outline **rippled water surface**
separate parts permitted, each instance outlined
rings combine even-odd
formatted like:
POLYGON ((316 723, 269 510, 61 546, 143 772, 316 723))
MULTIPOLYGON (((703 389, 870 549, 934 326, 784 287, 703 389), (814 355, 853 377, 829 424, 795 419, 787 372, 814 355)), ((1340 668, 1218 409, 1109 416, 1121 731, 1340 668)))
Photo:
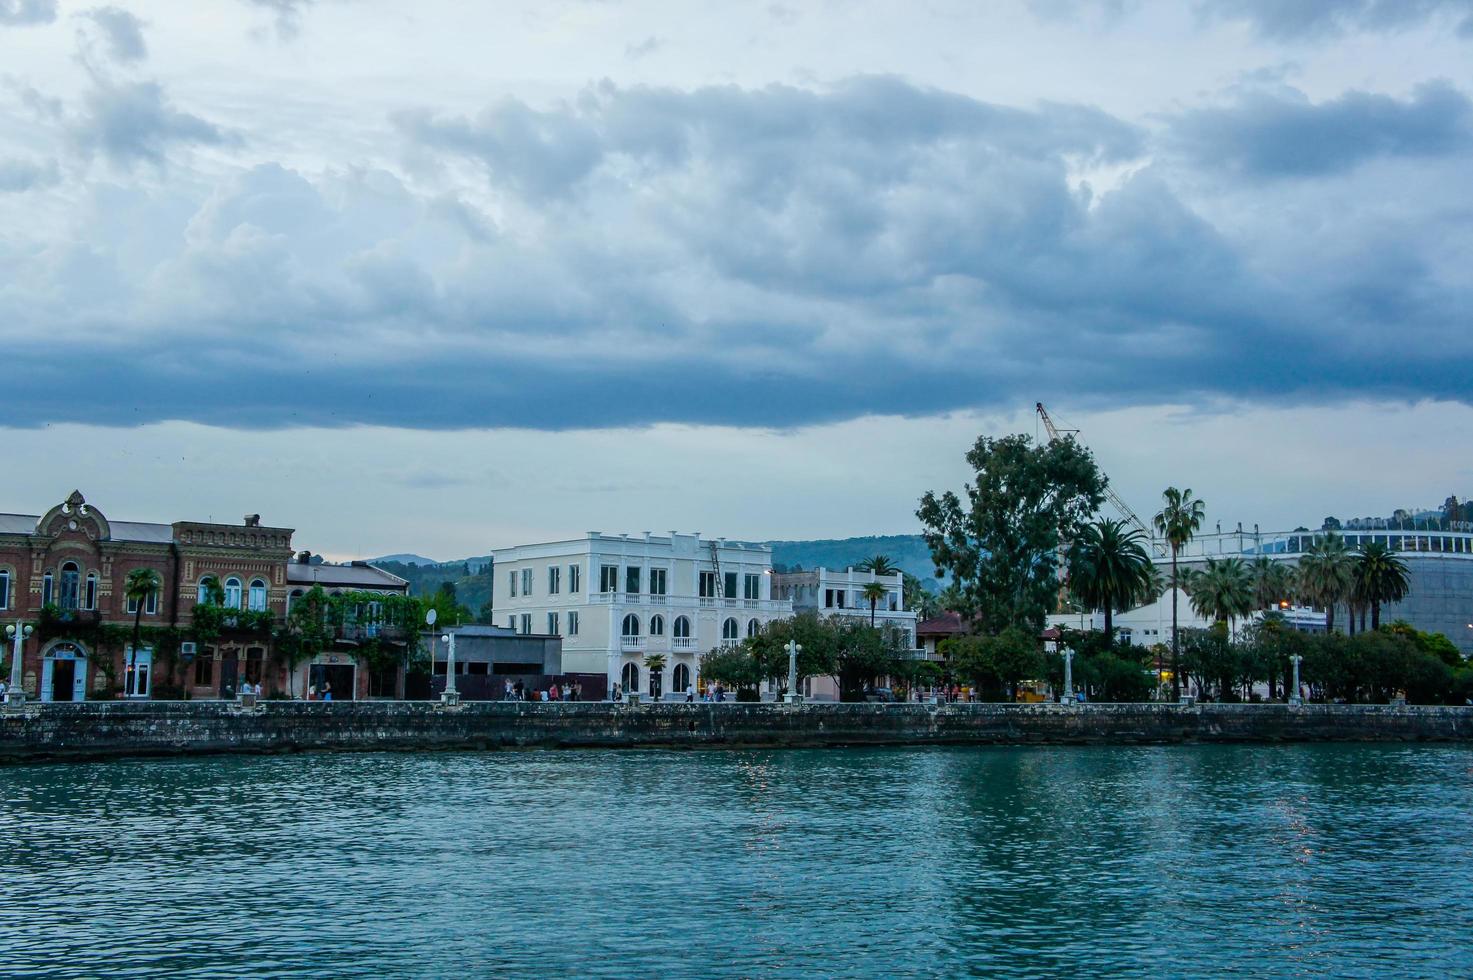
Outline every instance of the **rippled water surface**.
POLYGON ((1459 747, 1207 747, 360 755, 237 757, 29 767, 0 771, 0 972, 7 976, 436 976, 605 974, 614 976, 1209 975, 1473 976, 1473 750, 1459 747))

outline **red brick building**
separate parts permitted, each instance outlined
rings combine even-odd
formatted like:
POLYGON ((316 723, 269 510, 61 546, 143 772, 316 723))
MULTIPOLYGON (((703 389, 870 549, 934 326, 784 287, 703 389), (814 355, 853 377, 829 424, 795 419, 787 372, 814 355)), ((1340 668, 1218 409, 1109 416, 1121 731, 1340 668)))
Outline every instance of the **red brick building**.
MULTIPOLYGON (((41 516, 0 514, 0 621, 32 624, 36 631, 22 644, 21 681, 27 697, 51 702, 102 697, 233 697, 242 681, 262 685, 264 694, 291 689, 301 694, 311 665, 299 667, 302 683, 289 683, 285 668, 273 660, 271 627, 285 621, 291 592, 302 588, 302 573, 292 560, 293 529, 263 526, 255 514, 234 525, 186 521, 164 524, 111 521, 77 491, 41 516), (162 585, 157 596, 145 602, 140 618, 145 634, 136 651, 131 648, 135 609, 124 594, 128 574, 141 566, 155 570, 162 585), (219 628, 203 642, 195 632, 194 613, 212 577, 224 594, 224 615, 216 614, 219 628)), ((405 594, 408 584, 371 566, 354 563, 361 572, 375 590, 405 594)), ((357 670, 348 684, 338 686, 339 697, 360 695, 367 690, 366 672, 357 670)), ((12 644, 6 642, 0 680, 10 681, 12 644)), ((347 588, 363 588, 352 574, 346 575, 347 588)))

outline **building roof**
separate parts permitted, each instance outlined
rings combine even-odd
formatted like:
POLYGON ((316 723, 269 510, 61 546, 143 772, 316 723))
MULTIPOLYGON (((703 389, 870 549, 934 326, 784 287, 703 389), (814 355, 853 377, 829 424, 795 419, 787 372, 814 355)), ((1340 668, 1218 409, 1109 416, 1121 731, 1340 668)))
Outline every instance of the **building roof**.
MULTIPOLYGON (((173 539, 173 531, 171 525, 164 524, 118 521, 108 521, 111 532, 111 540, 169 544, 173 539)), ((0 514, 0 533, 11 534, 35 534, 40 520, 39 515, 0 514)))
POLYGON ((941 615, 918 623, 916 627, 916 636, 937 635, 953 635, 965 632, 965 628, 962 622, 960 614, 955 612, 943 612, 941 615))
POLYGON ((287 580, 289 584, 298 585, 402 590, 407 588, 408 581, 366 562, 354 562, 347 564, 312 564, 292 561, 287 563, 287 580))

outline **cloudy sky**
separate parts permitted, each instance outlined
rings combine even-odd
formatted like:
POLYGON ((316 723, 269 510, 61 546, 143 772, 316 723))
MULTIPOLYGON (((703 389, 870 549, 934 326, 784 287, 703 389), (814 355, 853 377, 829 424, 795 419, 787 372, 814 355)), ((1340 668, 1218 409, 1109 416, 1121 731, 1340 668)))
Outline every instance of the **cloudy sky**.
POLYGON ((344 558, 410 550, 447 559, 554 534, 682 529, 751 539, 912 532, 916 497, 966 478, 962 454, 978 434, 1033 433, 1036 400, 1082 434, 1124 496, 1145 513, 1172 482, 1208 498, 1210 521, 1284 526, 1473 494, 1473 0, 812 0, 802 3, 579 0, 469 4, 452 0, 120 0, 115 4, 0 0, 0 439, 6 476, 0 510, 39 513, 76 486, 115 519, 235 519, 247 511, 298 529, 297 544, 344 558))

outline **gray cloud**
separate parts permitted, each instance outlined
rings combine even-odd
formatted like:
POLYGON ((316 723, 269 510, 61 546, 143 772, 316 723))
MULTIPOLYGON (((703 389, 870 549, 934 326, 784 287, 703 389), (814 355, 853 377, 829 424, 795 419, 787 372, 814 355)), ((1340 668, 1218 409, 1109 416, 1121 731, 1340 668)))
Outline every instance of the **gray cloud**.
POLYGON ((1473 35, 1473 0, 1199 0, 1198 9, 1208 18, 1247 21, 1261 37, 1279 40, 1317 39, 1358 31, 1381 32, 1406 29, 1431 21, 1442 20, 1452 25, 1463 36, 1473 35))
POLYGON ((59 172, 56 162, 52 160, 42 162, 17 158, 0 158, 0 193, 15 193, 50 186, 58 182, 59 172))
POLYGON ((175 108, 157 82, 114 83, 100 80, 84 97, 82 114, 70 123, 73 139, 85 153, 100 152, 113 164, 126 169, 140 163, 163 167, 170 145, 222 145, 235 141, 236 137, 202 118, 175 108))
POLYGON ((1440 82, 1423 85, 1405 102, 1385 95, 1353 91, 1317 105, 1293 90, 1243 93, 1230 105, 1189 110, 1172 120, 1172 137, 1176 146, 1205 168, 1225 168, 1250 177, 1302 177, 1344 172, 1370 159, 1382 157, 1443 155, 1466 150, 1473 139, 1473 102, 1450 85, 1440 82))
POLYGON ((637 44, 628 44, 625 48, 625 57, 631 60, 639 60, 655 53, 663 47, 665 42, 661 39, 652 35, 637 44))
POLYGON ((51 23, 57 18, 57 0, 0 0, 0 25, 29 25, 51 23))
MULTIPOLYGON (((1473 190, 1427 167, 1459 172, 1465 157, 1384 151, 1401 169, 1393 182, 1346 169, 1362 193, 1293 198, 1293 220, 1281 222, 1267 190, 1234 180, 1194 203, 1198 152, 1166 153, 1147 132, 1091 107, 1060 103, 1012 109, 887 78, 859 78, 819 92, 789 87, 696 89, 595 87, 568 103, 542 107, 506 99, 469 118, 420 110, 394 117, 404 142, 442 165, 420 186, 371 168, 305 174, 273 163, 168 193, 100 187, 83 215, 88 241, 0 253, 0 334, 13 360, 12 414, 22 423, 188 419, 235 427, 368 423, 438 428, 496 425, 553 429, 676 421, 785 427, 883 412, 917 415, 967 407, 1025 404, 1063 390, 1077 406, 1193 401, 1216 395, 1277 400, 1428 396, 1467 401, 1473 354, 1465 323, 1471 288, 1450 255, 1473 250, 1466 225, 1442 216, 1473 210, 1473 190), (60 363, 48 339, 60 332, 87 344, 92 357, 60 363), (1393 240, 1402 257, 1392 269, 1377 253, 1393 240)), ((129 127, 207 142, 223 137, 206 122, 129 127)), ((1392 105, 1414 113, 1447 97, 1434 92, 1392 105)), ((173 112, 157 90, 143 104, 173 112)), ((148 152, 114 150, 122 160, 150 159, 148 152)))
POLYGON ((147 56, 147 46, 142 32, 143 22, 130 12, 114 5, 90 9, 85 14, 100 30, 111 57, 120 62, 134 62, 144 60, 147 56))
POLYGON ((250 5, 271 12, 274 16, 274 29, 279 39, 288 40, 295 37, 300 32, 301 20, 304 11, 313 5, 316 0, 244 0, 250 5))

